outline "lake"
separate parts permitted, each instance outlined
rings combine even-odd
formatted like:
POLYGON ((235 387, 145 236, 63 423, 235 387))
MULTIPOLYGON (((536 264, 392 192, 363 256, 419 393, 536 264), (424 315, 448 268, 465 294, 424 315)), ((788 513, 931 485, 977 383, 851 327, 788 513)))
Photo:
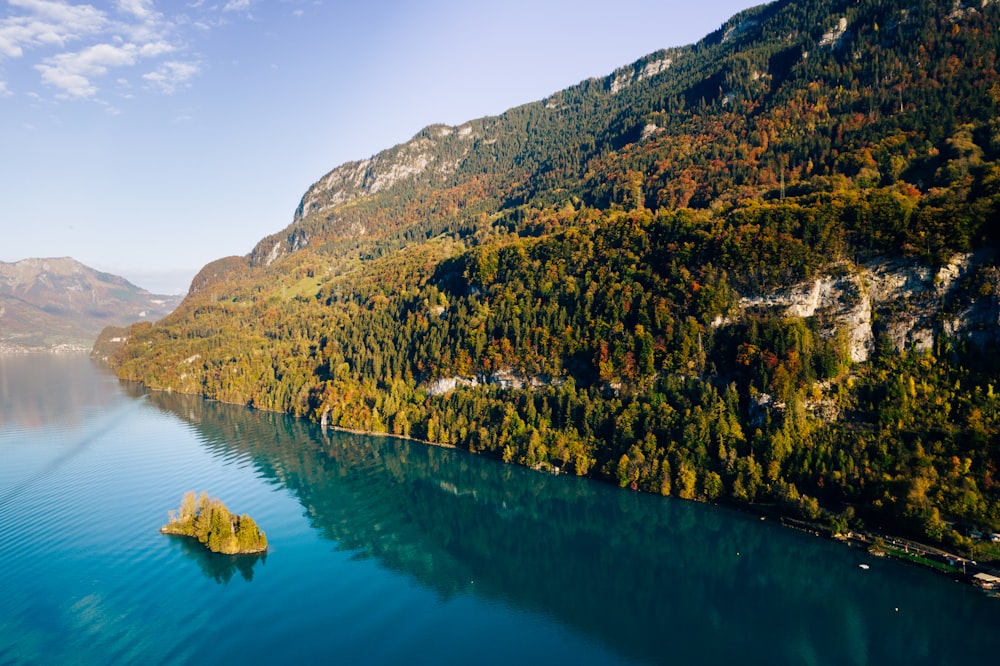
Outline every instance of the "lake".
POLYGON ((125 384, 82 356, 0 356, 0 664, 41 663, 384 663, 965 664, 989 658, 1000 622, 1000 601, 940 575, 886 561, 742 512, 622 490, 596 481, 542 474, 457 451, 389 438, 325 432, 309 422, 125 384), (271 547, 264 557, 211 555, 195 542, 157 532, 186 490, 207 491, 237 512, 250 514, 266 532, 271 547))

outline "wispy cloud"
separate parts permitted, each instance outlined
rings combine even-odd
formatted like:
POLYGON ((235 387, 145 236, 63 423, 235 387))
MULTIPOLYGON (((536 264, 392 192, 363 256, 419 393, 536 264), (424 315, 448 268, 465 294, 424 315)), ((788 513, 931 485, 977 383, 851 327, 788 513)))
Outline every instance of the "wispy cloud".
POLYGON ((26 11, 40 18, 67 25, 82 22, 86 22, 95 17, 103 17, 103 13, 90 5, 75 5, 63 0, 8 0, 7 4, 26 11))
POLYGON ((23 14, 0 19, 0 54, 9 57, 22 57, 25 49, 44 46, 64 46, 68 43, 101 33, 109 25, 106 16, 100 11, 89 5, 71 5, 67 3, 50 0, 8 0, 9 6, 22 10, 23 14))
POLYGON ((91 97, 98 91, 91 79, 105 75, 111 68, 134 65, 141 49, 132 43, 121 46, 104 43, 100 43, 77 52, 61 53, 44 60, 42 64, 36 65, 36 69, 41 72, 43 81, 62 90, 67 94, 74 97, 91 97))
MULTIPOLYGON (((190 36, 194 29, 203 34, 226 12, 249 12, 253 0, 229 0, 207 3, 202 0, 161 2, 159 11, 154 0, 115 0, 111 2, 90 4, 73 0, 6 0, 6 16, 0 15, 0 60, 23 61, 27 72, 36 71, 45 85, 55 89, 55 97, 62 99, 97 99, 102 85, 109 79, 118 88, 128 88, 128 81, 140 66, 147 89, 169 94, 189 85, 200 69, 191 55, 190 36)), ((8 75, 3 80, 0 95, 10 95, 19 80, 8 75)))
POLYGON ((167 94, 173 94, 177 89, 188 86, 190 80, 199 73, 200 69, 196 64, 176 61, 163 62, 155 71, 144 74, 142 78, 147 81, 154 87, 167 94))
POLYGON ((143 43, 139 49, 139 52, 142 57, 155 57, 173 52, 177 49, 168 42, 161 40, 143 43))
POLYGON ((154 13, 152 9, 152 0, 118 0, 118 5, 120 10, 133 15, 141 19, 146 19, 151 17, 154 13))

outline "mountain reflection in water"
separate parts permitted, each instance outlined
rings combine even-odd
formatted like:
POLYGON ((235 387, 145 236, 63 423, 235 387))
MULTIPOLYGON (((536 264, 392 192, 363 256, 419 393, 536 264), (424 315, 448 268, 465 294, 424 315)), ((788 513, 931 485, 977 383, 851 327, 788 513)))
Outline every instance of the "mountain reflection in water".
POLYGON ((386 437, 323 432, 312 423, 175 394, 151 393, 152 404, 195 425, 205 446, 219 457, 248 457, 266 477, 295 494, 314 528, 341 548, 408 576, 444 597, 471 594, 547 615, 600 640, 622 654, 643 660, 712 663, 737 659, 775 663, 867 663, 878 660, 955 663, 974 643, 950 632, 960 626, 972 636, 996 626, 1000 615, 991 600, 967 598, 979 593, 915 569, 884 563, 865 573, 856 564, 868 556, 823 539, 791 531, 749 515, 695 503, 625 491, 590 480, 541 474, 462 452, 386 437))

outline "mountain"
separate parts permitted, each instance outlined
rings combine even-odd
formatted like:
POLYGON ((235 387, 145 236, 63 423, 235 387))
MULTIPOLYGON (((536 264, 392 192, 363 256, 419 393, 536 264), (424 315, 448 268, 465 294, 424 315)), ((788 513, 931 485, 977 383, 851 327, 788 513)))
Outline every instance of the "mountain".
POLYGON ((436 125, 369 159, 337 166, 306 190, 288 227, 264 239, 245 257, 226 257, 204 267, 179 309, 158 323, 134 325, 110 360, 119 375, 159 388, 308 417, 337 427, 391 433, 459 447, 532 467, 600 477, 627 487, 693 499, 761 504, 839 529, 866 522, 971 549, 968 529, 1000 529, 1000 402, 994 389, 1000 370, 1000 122, 1000 7, 994 1, 970 5, 913 0, 781 0, 742 12, 694 45, 661 51, 539 101, 454 127, 436 125))
POLYGON ((90 349, 101 330, 108 326, 123 327, 140 320, 153 321, 166 315, 181 301, 181 297, 154 295, 131 284, 123 278, 94 270, 70 258, 28 259, 12 263, 0 262, 0 349, 10 351, 61 348, 90 349))

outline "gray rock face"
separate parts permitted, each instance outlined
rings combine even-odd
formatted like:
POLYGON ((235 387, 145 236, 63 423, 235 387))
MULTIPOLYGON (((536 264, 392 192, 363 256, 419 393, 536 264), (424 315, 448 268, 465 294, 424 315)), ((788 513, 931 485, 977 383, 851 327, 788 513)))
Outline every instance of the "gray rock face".
POLYGON ((824 316, 830 335, 846 329, 852 361, 865 362, 873 352, 876 335, 885 334, 897 350, 930 349, 936 335, 968 336, 978 343, 1000 340, 1000 271, 993 264, 994 257, 989 251, 974 254, 960 254, 936 271, 915 262, 900 260, 877 261, 854 267, 841 266, 839 275, 829 274, 779 291, 742 298, 740 304, 742 311, 758 309, 777 310, 790 317, 824 316))
POLYGON ((508 369, 496 370, 491 375, 483 375, 472 377, 463 377, 457 376, 437 379, 427 384, 426 389, 430 395, 444 395, 461 387, 466 388, 484 385, 495 386, 502 389, 520 389, 529 388, 537 390, 549 386, 558 386, 564 383, 565 379, 539 376, 526 376, 520 375, 508 369))
POLYGON ((334 215, 337 207, 391 188, 400 183, 421 178, 439 181, 455 173, 462 165, 480 134, 470 122, 459 127, 435 125, 426 128, 411 140, 383 151, 367 159, 343 164, 335 168, 310 187, 303 196, 294 214, 293 224, 283 231, 261 240, 250 254, 249 261, 252 266, 267 266, 283 256, 307 247, 311 240, 309 232, 300 225, 306 220, 329 216, 329 228, 335 228, 341 236, 363 236, 369 231, 363 223, 356 221, 346 221, 334 215))
POLYGON ((431 125, 409 141, 379 153, 369 159, 347 163, 335 168, 308 189, 297 207, 294 221, 298 222, 309 216, 320 214, 339 205, 385 190, 401 182, 426 173, 442 176, 454 173, 471 149, 477 134, 469 123, 456 128, 444 125, 431 125))

